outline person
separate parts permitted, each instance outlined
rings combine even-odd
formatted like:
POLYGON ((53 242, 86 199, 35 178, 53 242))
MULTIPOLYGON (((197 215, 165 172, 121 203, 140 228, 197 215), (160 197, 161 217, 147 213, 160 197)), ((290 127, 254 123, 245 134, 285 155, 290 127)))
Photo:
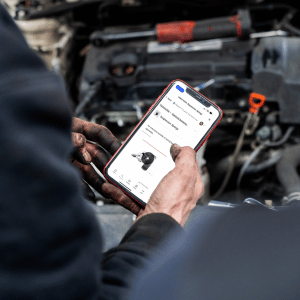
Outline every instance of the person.
POLYGON ((134 274, 146 265, 151 253, 157 251, 165 239, 172 234, 180 235, 181 229, 204 189, 198 170, 194 151, 188 147, 172 146, 171 153, 176 166, 161 182, 151 197, 145 209, 139 207, 119 189, 96 178, 88 163, 91 159, 99 166, 106 162, 108 154, 85 139, 97 142, 112 155, 120 144, 107 129, 78 119, 73 119, 73 140, 78 147, 83 163, 73 158, 73 163, 83 171, 85 179, 108 196, 137 214, 137 220, 124 237, 120 245, 104 254, 101 253, 101 235, 94 213, 88 203, 82 199, 83 192, 80 186, 80 173, 69 163, 69 157, 72 151, 71 131, 72 119, 67 103, 67 97, 61 79, 47 70, 44 64, 28 46, 23 36, 4 8, 0 4, 0 120, 1 124, 0 139, 0 185, 1 189, 0 212, 0 251, 1 255, 0 274, 0 299, 120 299, 132 286, 134 274))
MULTIPOLYGON (((66 102, 66 95, 59 79, 45 69, 44 65, 29 48, 13 21, 0 4, 0 163, 1 193, 0 208, 0 287, 1 299, 128 299, 135 300, 210 299, 260 299, 300 299, 299 277, 300 261, 300 230, 299 219, 300 207, 297 201, 287 208, 272 210, 260 205, 245 204, 227 211, 205 223, 196 222, 193 228, 186 234, 178 234, 181 227, 177 221, 183 224, 194 204, 194 198, 202 192, 201 180, 195 167, 195 153, 190 149, 173 146, 172 154, 176 164, 175 169, 166 176, 150 199, 148 208, 138 211, 138 219, 122 240, 121 245, 101 255, 101 235, 93 213, 81 196, 79 172, 67 162, 72 151, 71 136, 71 117, 66 102), (149 260, 149 254, 155 252, 156 256, 149 260)), ((129 199, 109 185, 95 181, 106 192, 121 203, 130 205, 129 199)), ((111 144, 104 138, 98 141, 112 153, 111 144)), ((77 132, 88 136, 84 124, 77 132)))

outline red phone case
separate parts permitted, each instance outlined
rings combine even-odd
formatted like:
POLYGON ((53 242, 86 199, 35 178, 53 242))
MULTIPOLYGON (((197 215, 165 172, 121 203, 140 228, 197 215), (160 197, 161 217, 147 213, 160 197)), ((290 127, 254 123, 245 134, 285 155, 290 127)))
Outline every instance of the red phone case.
MULTIPOLYGON (((106 169, 109 164, 126 143, 126 142, 132 135, 142 122, 144 119, 149 113, 156 103, 160 100, 162 96, 169 87, 176 81, 180 81, 187 85, 189 87, 196 92, 200 94, 199 92, 198 92, 184 81, 179 79, 175 79, 167 86, 156 100, 151 106, 143 117, 136 126, 131 132, 125 140, 123 144, 120 146, 116 152, 105 166, 103 169, 103 174, 104 176, 109 182, 117 187, 123 191, 128 196, 139 204, 145 207, 145 204, 142 203, 135 199, 129 194, 120 186, 111 181, 106 174, 106 169)), ((203 95, 201 94, 202 98, 203 97, 208 101, 214 106, 218 108, 218 109, 221 113, 219 120, 217 121, 215 125, 209 132, 201 144, 195 149, 196 153, 200 148, 206 141, 210 135, 213 130, 214 130, 221 120, 223 116, 223 113, 219 106, 218 106, 203 95)))

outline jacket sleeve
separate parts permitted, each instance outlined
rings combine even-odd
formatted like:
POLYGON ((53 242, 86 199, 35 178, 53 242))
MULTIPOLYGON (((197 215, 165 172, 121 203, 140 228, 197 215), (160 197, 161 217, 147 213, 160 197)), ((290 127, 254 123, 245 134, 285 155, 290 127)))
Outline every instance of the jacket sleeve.
POLYGON ((144 216, 131 227, 122 240, 119 246, 105 253, 102 262, 102 266, 104 274, 103 281, 105 284, 103 291, 106 295, 110 295, 112 299, 118 299, 120 292, 124 298, 126 295, 130 294, 131 287, 135 285, 135 277, 138 276, 138 272, 149 264, 150 260, 150 256, 161 253, 160 251, 164 244, 167 244, 169 239, 176 239, 184 235, 184 232, 180 225, 172 218, 165 214, 156 213, 144 216), (117 268, 118 272, 113 271, 117 268), (118 286, 119 290, 114 288, 118 286))
POLYGON ((62 83, 59 78, 47 70, 43 63, 28 46, 17 27, 4 9, 0 4, 0 162, 0 188, 1 192, 0 205, 0 287, 1 299, 101 299, 110 298, 105 288, 113 286, 118 299, 125 284, 128 288, 130 275, 144 259, 147 245, 156 244, 154 237, 157 231, 160 237, 160 231, 156 226, 150 226, 153 218, 158 218, 165 229, 161 232, 161 236, 171 231, 173 221, 163 216, 153 216, 140 221, 132 228, 128 238, 102 262, 101 245, 101 237, 96 219, 92 210, 82 199, 82 192, 79 185, 80 175, 68 161, 72 148, 70 129, 71 125, 71 116, 67 103, 67 96, 62 83), (138 242, 140 236, 144 236, 144 242, 138 242), (127 262, 127 270, 123 267, 127 262), (118 282, 123 282, 121 287, 118 282))
POLYGON ((196 300, 200 299, 211 300, 219 299, 226 300, 238 299, 249 300, 263 300, 300 299, 299 277, 300 255, 300 227, 299 223, 300 205, 297 201, 289 207, 279 207, 277 211, 269 209, 261 205, 244 204, 235 208, 228 208, 214 218, 213 222, 208 222, 207 227, 199 219, 190 229, 185 236, 165 246, 162 255, 158 255, 153 259, 153 263, 143 270, 136 279, 136 283, 128 297, 131 300, 163 300, 167 299, 186 300, 196 300))

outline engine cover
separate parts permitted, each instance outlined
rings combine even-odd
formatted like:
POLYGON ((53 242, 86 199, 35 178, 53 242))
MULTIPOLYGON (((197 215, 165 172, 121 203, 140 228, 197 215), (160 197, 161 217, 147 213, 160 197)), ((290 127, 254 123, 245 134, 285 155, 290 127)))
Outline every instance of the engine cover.
MULTIPOLYGON (((238 82, 231 84, 244 90, 247 85, 250 91, 249 79, 250 71, 249 59, 251 51, 251 41, 241 41, 234 38, 182 43, 159 44, 155 41, 134 41, 118 43, 106 46, 98 47, 92 45, 87 55, 82 73, 80 89, 81 98, 85 96, 91 86, 97 82, 101 82, 101 88, 94 100, 99 104, 98 109, 125 110, 132 109, 132 103, 140 100, 152 103, 169 83, 175 79, 182 79, 192 86, 197 86, 213 78, 220 76, 234 75, 238 82)), ((214 88, 207 88, 204 93, 207 97, 220 104, 238 98, 230 95, 230 91, 224 89, 224 84, 220 85, 215 84, 214 88)))

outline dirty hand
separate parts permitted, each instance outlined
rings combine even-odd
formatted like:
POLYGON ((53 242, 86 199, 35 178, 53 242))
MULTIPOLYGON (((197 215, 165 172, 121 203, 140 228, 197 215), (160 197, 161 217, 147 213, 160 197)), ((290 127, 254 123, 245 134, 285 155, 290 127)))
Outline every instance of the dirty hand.
POLYGON ((159 184, 151 196, 149 201, 146 206, 145 209, 138 214, 138 219, 145 215, 152 213, 163 213, 167 214, 173 218, 182 226, 185 224, 191 211, 192 211, 203 192, 204 188, 202 180, 200 176, 199 170, 196 159, 196 153, 191 147, 181 147, 175 144, 171 148, 171 154, 175 164, 175 168, 166 175, 159 184))
POLYGON ((72 163, 80 170, 84 180, 94 188, 102 195, 107 198, 113 200, 133 213, 138 214, 141 208, 139 205, 127 196, 119 189, 113 185, 104 181, 97 173, 90 164, 92 162, 101 172, 111 157, 121 145, 120 141, 109 131, 106 127, 79 119, 74 117, 72 124, 72 139, 75 150, 72 159, 72 163))

